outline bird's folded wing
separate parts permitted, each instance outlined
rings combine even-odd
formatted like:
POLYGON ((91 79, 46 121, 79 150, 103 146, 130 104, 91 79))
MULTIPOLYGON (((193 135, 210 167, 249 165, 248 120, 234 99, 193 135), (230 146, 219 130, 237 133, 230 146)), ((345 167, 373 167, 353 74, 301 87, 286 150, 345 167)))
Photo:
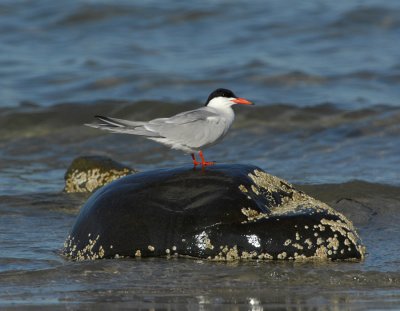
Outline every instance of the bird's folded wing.
POLYGON ((179 125, 198 121, 205 120, 209 117, 212 117, 217 116, 215 113, 208 111, 204 109, 198 109, 194 110, 183 112, 169 118, 165 118, 155 119, 148 122, 149 125, 162 123, 165 124, 172 124, 179 125))
POLYGON ((162 137, 164 137, 171 141, 194 148, 200 148, 203 146, 214 143, 217 140, 225 133, 226 129, 225 120, 214 113, 202 110, 198 111, 197 110, 186 112, 167 119, 153 120, 146 124, 144 128, 150 131, 158 133, 162 137))

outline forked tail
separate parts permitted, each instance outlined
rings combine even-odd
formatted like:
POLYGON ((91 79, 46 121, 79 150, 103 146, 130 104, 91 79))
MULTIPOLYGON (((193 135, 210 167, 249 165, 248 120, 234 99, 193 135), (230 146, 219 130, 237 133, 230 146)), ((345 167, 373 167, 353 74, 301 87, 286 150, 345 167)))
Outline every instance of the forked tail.
POLYGON ((104 130, 106 130, 115 133, 122 133, 136 135, 151 137, 160 137, 159 134, 149 130, 145 128, 146 122, 136 121, 132 121, 102 116, 96 116, 96 118, 103 123, 96 123, 85 124, 83 125, 104 130))

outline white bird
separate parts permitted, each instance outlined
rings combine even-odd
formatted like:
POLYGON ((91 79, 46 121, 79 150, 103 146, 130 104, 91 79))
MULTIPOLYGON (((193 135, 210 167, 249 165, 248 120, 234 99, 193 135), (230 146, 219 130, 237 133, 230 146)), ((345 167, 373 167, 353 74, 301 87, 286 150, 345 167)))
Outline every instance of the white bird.
POLYGON ((237 97, 233 92, 227 89, 219 88, 210 94, 204 107, 193 110, 180 113, 169 118, 158 118, 146 122, 138 121, 131 121, 120 119, 101 116, 94 116, 103 123, 86 124, 84 125, 116 133, 131 134, 141 136, 168 146, 169 148, 180 150, 186 153, 190 153, 193 161, 194 166, 201 165, 202 167, 215 164, 215 162, 209 162, 205 161, 202 150, 217 143, 226 135, 234 120, 235 115, 231 106, 235 104, 253 105, 254 104, 246 99, 237 97), (198 162, 195 156, 195 152, 198 152, 202 162, 198 162))

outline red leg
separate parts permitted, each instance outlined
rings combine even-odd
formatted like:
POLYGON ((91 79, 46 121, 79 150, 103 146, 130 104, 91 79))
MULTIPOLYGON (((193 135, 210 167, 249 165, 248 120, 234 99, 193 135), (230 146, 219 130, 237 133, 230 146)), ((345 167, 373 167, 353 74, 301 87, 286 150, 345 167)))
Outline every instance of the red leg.
POLYGON ((196 168, 196 166, 201 164, 201 162, 198 162, 196 159, 194 154, 192 152, 191 156, 193 161, 193 164, 196 168))
POLYGON ((199 151, 199 155, 202 161, 201 164, 203 167, 206 166, 214 165, 216 163, 214 162, 206 162, 204 158, 204 156, 202 152, 203 151, 199 151))

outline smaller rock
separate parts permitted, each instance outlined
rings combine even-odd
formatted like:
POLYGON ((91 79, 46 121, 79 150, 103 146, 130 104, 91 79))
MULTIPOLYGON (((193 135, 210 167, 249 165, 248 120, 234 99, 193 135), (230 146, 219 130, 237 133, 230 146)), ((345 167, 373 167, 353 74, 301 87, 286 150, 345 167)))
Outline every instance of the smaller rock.
POLYGON ((64 191, 68 193, 85 192, 92 192, 114 180, 130 174, 137 173, 137 171, 129 167, 119 163, 107 157, 99 156, 82 156, 73 160, 66 173, 64 178, 65 180, 65 184, 64 191))

